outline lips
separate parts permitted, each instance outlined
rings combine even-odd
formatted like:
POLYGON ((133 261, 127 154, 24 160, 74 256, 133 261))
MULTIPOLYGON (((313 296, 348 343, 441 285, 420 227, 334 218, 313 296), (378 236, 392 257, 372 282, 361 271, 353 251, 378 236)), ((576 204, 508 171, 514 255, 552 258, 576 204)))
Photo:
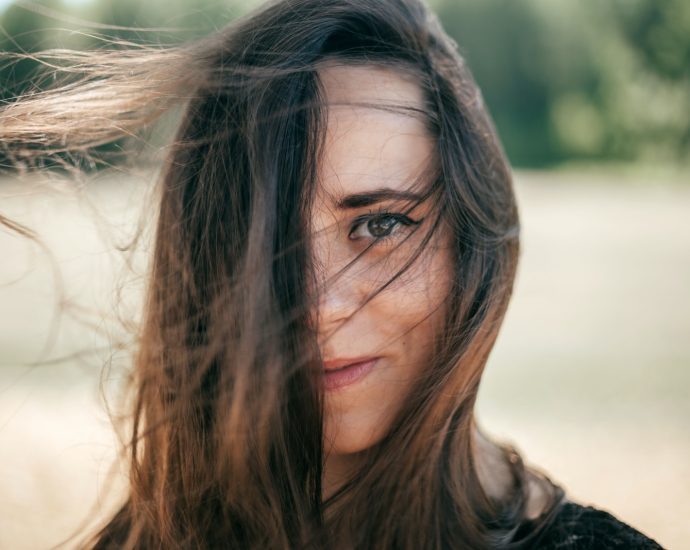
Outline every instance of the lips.
POLYGON ((323 365, 324 369, 323 380, 324 388, 329 391, 333 391, 355 383, 364 378, 374 367, 378 361, 379 357, 361 357, 357 358, 349 358, 324 361, 323 365))
POLYGON ((361 363, 365 363, 377 359, 377 357, 358 357, 354 358, 345 358, 323 361, 323 367, 325 371, 329 371, 336 370, 355 365, 361 363))

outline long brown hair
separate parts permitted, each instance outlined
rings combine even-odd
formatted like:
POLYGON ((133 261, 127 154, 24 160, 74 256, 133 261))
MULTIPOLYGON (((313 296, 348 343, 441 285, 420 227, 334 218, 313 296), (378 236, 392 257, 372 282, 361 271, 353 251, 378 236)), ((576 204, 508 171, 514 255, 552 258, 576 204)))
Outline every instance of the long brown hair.
MULTIPOLYGON (((506 491, 494 496, 481 481, 473 410, 480 378, 510 299, 519 253, 519 222, 509 167, 469 69, 433 14, 418 0, 284 0, 268 4, 210 36, 187 45, 157 50, 149 48, 77 53, 43 53, 43 59, 73 62, 57 71, 79 73, 80 79, 6 103, 0 112, 0 138, 5 156, 18 164, 92 147, 140 130, 178 103, 186 109, 163 169, 152 270, 134 368, 134 408, 129 446, 130 488, 127 502, 91 542, 97 548, 327 548, 345 544, 357 548, 515 548, 528 545, 553 518, 563 492, 547 479, 533 475, 511 449, 495 446, 511 477, 506 491), (425 200, 433 201, 436 218, 423 244, 443 222, 454 234, 454 275, 445 328, 437 339, 434 357, 384 439, 371 450, 359 471, 325 502, 322 496, 323 441, 319 351, 311 315, 316 298, 308 223, 322 144, 325 112, 318 70, 323 62, 379 64, 413 76, 426 94, 423 116, 436 145, 438 165, 430 168, 430 186, 425 200), (537 520, 528 517, 527 498, 535 484, 548 496, 537 520)), ((420 249, 394 278, 418 258, 420 249)))

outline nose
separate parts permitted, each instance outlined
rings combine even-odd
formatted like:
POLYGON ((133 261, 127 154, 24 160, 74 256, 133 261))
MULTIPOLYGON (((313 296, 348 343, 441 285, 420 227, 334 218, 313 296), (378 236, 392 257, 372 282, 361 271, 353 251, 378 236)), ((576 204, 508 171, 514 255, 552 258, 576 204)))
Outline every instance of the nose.
POLYGON ((335 280, 326 281, 322 284, 319 292, 318 309, 318 320, 320 332, 329 334, 351 318, 357 308, 357 303, 355 293, 352 285, 346 272, 337 276, 335 280))
POLYGON ((346 246, 339 246, 338 227, 331 227, 317 232, 312 241, 313 264, 315 271, 315 281, 317 285, 317 318, 319 333, 326 336, 349 319, 355 312, 358 306, 358 296, 355 279, 353 275, 354 267, 345 269, 350 258, 347 253, 346 246))

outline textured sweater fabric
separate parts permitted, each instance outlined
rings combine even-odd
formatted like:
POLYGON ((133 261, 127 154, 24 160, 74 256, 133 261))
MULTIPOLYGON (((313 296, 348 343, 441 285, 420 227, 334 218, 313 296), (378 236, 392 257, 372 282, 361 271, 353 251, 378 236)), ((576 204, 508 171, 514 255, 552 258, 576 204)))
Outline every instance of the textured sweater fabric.
POLYGON ((551 550, 650 550, 663 549, 658 543, 644 535, 629 525, 619 520, 608 512, 588 506, 584 506, 573 502, 566 502, 562 506, 552 524, 545 530, 532 547, 536 549, 551 550))

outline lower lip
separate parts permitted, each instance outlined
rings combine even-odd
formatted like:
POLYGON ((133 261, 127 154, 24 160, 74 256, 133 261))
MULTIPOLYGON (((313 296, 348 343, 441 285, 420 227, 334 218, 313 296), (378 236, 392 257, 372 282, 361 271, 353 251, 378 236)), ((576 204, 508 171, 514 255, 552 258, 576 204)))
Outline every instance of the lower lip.
POLYGON ((378 358, 366 362, 358 363, 339 369, 324 371, 323 377, 324 383, 324 388, 328 391, 333 391, 352 384, 364 378, 374 367, 378 360, 378 358))

